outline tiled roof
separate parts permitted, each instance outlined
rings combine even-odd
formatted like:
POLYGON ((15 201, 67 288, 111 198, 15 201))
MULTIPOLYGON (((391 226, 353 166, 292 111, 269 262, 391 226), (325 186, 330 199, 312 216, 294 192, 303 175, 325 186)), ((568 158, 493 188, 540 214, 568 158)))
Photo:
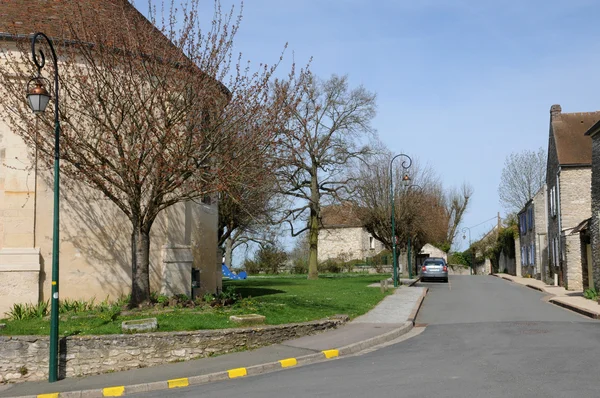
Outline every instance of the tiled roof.
POLYGON ((594 112, 568 113, 561 113, 561 106, 554 105, 551 110, 551 125, 554 136, 559 165, 591 165, 592 161, 592 139, 585 134, 594 124, 600 120, 600 111, 594 112))
POLYGON ((321 209, 321 219, 323 227, 327 228, 336 227, 362 227, 363 225, 356 214, 352 205, 350 204, 342 204, 340 205, 332 205, 326 206, 321 209))
MULTIPOLYGON (((101 28, 92 34, 103 36, 102 43, 111 43, 110 37, 120 37, 124 35, 116 35, 116 31, 128 28, 136 30, 136 34, 130 37, 138 37, 140 41, 152 36, 155 46, 157 41, 170 46, 168 39, 157 29, 127 0, 0 0, 0 35, 30 35, 36 32, 43 32, 54 40, 62 39, 67 40, 72 39, 71 28, 76 29, 81 26, 81 22, 101 28)), ((97 42, 82 31, 78 31, 78 37, 92 43, 97 42)), ((114 43, 117 47, 120 43, 114 43)))

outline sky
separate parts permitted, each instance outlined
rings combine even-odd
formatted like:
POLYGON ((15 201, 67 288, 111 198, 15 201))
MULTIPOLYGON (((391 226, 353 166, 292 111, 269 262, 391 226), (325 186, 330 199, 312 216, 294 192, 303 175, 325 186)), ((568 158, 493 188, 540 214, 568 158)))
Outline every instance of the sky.
MULTIPOLYGON (((438 174, 446 187, 459 186, 465 181, 474 187, 474 194, 462 226, 471 227, 473 241, 480 237, 495 224, 494 218, 499 211, 504 216, 497 193, 505 158, 512 152, 547 148, 550 105, 560 104, 564 112, 582 112, 600 110, 600 31, 596 26, 596 16, 600 14, 600 3, 596 0, 507 0, 503 1, 465 0, 245 0, 241 28, 236 38, 235 50, 255 64, 276 62, 284 46, 288 42, 281 73, 286 72, 293 59, 301 67, 312 57, 310 70, 321 78, 347 74, 352 87, 361 85, 377 94, 377 114, 372 124, 378 132, 379 138, 393 153, 405 153, 432 167, 438 174)), ((200 0, 208 22, 212 14, 213 0, 200 0)), ((138 0, 135 4, 144 15, 148 15, 146 1, 138 0)), ((222 0, 223 7, 238 6, 240 2, 222 0)), ((461 233, 456 241, 458 248, 466 249, 461 233)))

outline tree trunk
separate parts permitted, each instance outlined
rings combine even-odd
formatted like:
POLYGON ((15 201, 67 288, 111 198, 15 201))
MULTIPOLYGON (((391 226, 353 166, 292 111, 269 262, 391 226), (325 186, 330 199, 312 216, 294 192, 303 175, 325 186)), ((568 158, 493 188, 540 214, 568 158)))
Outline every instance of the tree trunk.
POLYGON ((226 240, 225 245, 225 264, 229 267, 233 266, 232 265, 232 260, 233 242, 231 238, 231 237, 226 240))
POLYGON ((309 262, 308 279, 318 279, 318 263, 317 259, 318 251, 318 235, 319 231, 318 218, 316 211, 311 209, 311 212, 309 221, 310 225, 309 234, 309 262))
POLYGON ((132 289, 130 307, 137 307, 141 305, 150 303, 149 261, 150 238, 149 234, 149 230, 140 226, 134 226, 132 237, 132 289))

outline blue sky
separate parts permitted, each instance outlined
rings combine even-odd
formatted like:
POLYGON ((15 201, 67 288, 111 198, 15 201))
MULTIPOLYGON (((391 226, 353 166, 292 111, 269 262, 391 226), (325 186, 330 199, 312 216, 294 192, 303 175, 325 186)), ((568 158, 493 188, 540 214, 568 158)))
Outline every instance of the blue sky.
MULTIPOLYGON (((236 50, 255 63, 276 61, 285 43, 289 43, 283 73, 293 57, 298 65, 303 65, 312 57, 311 71, 324 79, 333 74, 348 74, 352 85, 362 84, 368 89, 377 93, 378 114, 373 123, 382 142, 394 153, 404 152, 433 167, 448 187, 469 182, 474 187, 474 196, 463 226, 475 226, 503 211, 498 200, 497 190, 505 157, 512 152, 547 147, 550 105, 560 103, 565 113, 600 110, 600 78, 600 31, 596 27, 596 16, 600 15, 600 2, 593 0, 520 0, 493 1, 483 0, 247 0, 244 5, 244 16, 236 42, 236 50)), ((472 239, 479 237, 495 223, 491 221, 472 229, 472 239)), ((204 0, 208 21, 212 13, 212 1, 204 0)), ((137 0, 138 8, 147 16, 146 1, 137 0)), ((223 0, 222 5, 226 8, 238 2, 223 0)))

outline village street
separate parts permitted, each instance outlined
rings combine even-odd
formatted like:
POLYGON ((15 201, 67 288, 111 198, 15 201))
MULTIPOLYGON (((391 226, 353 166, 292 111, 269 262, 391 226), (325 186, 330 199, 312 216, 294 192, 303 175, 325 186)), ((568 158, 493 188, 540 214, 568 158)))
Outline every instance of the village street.
POLYGON ((226 396, 271 397, 284 395, 290 397, 379 397, 390 396, 413 397, 504 397, 508 396, 531 397, 569 397, 586 392, 593 396, 598 390, 597 368, 597 359, 600 355, 600 323, 589 319, 544 301, 544 294, 491 276, 451 276, 450 283, 422 283, 430 289, 416 321, 417 326, 425 327, 421 333, 411 338, 359 355, 268 374, 189 388, 157 392, 143 395, 149 397, 221 397, 226 396))

